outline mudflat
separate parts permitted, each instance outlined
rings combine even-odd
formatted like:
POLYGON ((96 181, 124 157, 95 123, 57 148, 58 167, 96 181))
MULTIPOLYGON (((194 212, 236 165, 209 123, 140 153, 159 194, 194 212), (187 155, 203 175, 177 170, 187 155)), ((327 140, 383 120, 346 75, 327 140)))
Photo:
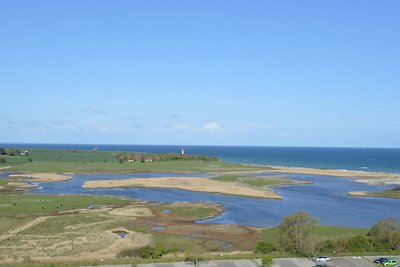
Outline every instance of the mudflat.
POLYGON ((119 180, 104 180, 86 181, 83 186, 83 188, 116 188, 120 187, 145 188, 173 188, 199 192, 215 193, 259 198, 280 199, 283 198, 270 188, 257 188, 245 186, 235 182, 217 181, 206 178, 190 177, 162 177, 160 178, 134 178, 119 180))

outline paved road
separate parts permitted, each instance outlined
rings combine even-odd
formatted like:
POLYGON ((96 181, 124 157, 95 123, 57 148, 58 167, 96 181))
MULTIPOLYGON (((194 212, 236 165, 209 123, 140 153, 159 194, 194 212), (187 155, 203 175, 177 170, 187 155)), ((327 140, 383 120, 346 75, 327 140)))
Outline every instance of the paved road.
MULTIPOLYGON (((379 258, 376 256, 371 257, 347 257, 335 258, 324 266, 327 267, 377 267, 377 265, 373 263, 373 259, 379 258)), ((200 267, 259 267, 261 262, 260 261, 246 260, 216 260, 212 261, 204 261, 200 262, 200 267)), ((306 258, 280 258, 275 260, 273 267, 316 267, 314 262, 306 258)), ((137 267, 194 267, 194 264, 191 262, 175 262, 171 263, 164 263, 142 264, 138 264, 137 267)), ((388 256, 388 258, 396 259, 400 263, 400 256, 388 256)), ((132 265, 115 265, 112 267, 127 267, 132 265)), ((101 266, 104 267, 109 267, 107 266, 101 266)))
MULTIPOLYGON (((333 259, 324 266, 327 267, 377 267, 377 265, 373 263, 373 259, 379 258, 375 256, 373 257, 342 257, 333 259)), ((308 259, 302 258, 290 258, 286 259, 275 259, 275 263, 272 267, 316 267, 315 263, 308 259)), ((400 263, 400 256, 388 256, 388 258, 396 259, 400 263)))
MULTIPOLYGON (((216 260, 212 261, 201 261, 200 264, 201 267, 258 267, 260 263, 259 261, 245 260, 216 260)), ((138 264, 137 267, 192 267, 195 265, 191 262, 178 262, 174 263, 165 263, 143 264, 138 264)))

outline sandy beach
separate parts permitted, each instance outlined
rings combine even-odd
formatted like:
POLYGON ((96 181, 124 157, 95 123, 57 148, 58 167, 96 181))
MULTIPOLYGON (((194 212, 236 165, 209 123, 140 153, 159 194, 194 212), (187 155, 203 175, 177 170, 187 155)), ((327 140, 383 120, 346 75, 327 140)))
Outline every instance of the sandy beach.
POLYGON ((163 177, 159 178, 134 178, 119 180, 106 180, 88 181, 84 183, 83 188, 108 188, 129 187, 160 188, 173 188, 199 192, 215 193, 260 198, 279 199, 283 198, 271 189, 261 189, 249 187, 233 182, 225 182, 213 180, 207 178, 189 177, 163 177))
POLYGON ((10 178, 18 178, 22 179, 26 178, 31 179, 35 181, 42 182, 57 182, 66 181, 72 178, 72 176, 68 175, 61 174, 55 173, 26 173, 24 174, 14 174, 10 175, 10 178))
POLYGON ((302 174, 321 175, 342 177, 346 177, 351 178, 359 182, 370 184, 400 184, 400 174, 389 173, 377 172, 369 172, 357 171, 343 170, 321 169, 294 167, 270 166, 274 169, 270 172, 285 173, 295 173, 302 174))

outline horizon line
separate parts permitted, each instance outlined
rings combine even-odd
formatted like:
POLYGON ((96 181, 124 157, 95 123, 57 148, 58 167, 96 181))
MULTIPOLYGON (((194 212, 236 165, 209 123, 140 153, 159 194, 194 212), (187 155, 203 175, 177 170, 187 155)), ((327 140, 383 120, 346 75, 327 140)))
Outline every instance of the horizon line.
POLYGON ((187 147, 191 147, 189 146, 196 147, 254 147, 277 148, 329 148, 336 149, 334 148, 365 149, 400 149, 400 147, 389 147, 367 146, 325 146, 306 146, 298 145, 300 146, 292 145, 217 145, 213 144, 207 145, 182 144, 127 144, 117 143, 113 144, 107 143, 40 143, 6 142, 1 142, 0 145, 76 145, 99 146, 173 146, 180 147, 178 146, 187 147))

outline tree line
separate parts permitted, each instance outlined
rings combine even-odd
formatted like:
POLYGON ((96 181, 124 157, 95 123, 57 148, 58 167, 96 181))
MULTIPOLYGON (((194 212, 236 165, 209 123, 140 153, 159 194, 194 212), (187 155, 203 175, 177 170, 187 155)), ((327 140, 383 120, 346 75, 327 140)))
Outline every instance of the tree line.
POLYGON ((271 243, 263 242, 259 242, 255 248, 256 252, 263 253, 268 253, 274 251, 281 251, 295 253, 300 255, 313 256, 320 254, 345 253, 358 252, 390 252, 400 250, 400 223, 394 218, 387 218, 383 219, 371 227, 366 235, 347 236, 338 238, 321 238, 317 236, 316 229, 319 224, 319 219, 310 216, 307 212, 302 211, 289 216, 284 219, 278 229, 277 236, 278 241, 275 245, 271 243))
POLYGON ((161 161, 200 161, 209 162, 218 161, 218 158, 212 156, 200 155, 175 154, 175 153, 160 154, 138 153, 119 153, 115 155, 118 160, 122 163, 123 162, 138 162, 161 161))
MULTIPOLYGON (((1 156, 7 156, 11 157, 18 156, 29 156, 29 152, 26 150, 17 149, 11 148, 0 148, 0 163, 4 163, 6 162, 6 158, 1 156)), ((32 162, 32 158, 28 158, 28 161, 32 162)))

